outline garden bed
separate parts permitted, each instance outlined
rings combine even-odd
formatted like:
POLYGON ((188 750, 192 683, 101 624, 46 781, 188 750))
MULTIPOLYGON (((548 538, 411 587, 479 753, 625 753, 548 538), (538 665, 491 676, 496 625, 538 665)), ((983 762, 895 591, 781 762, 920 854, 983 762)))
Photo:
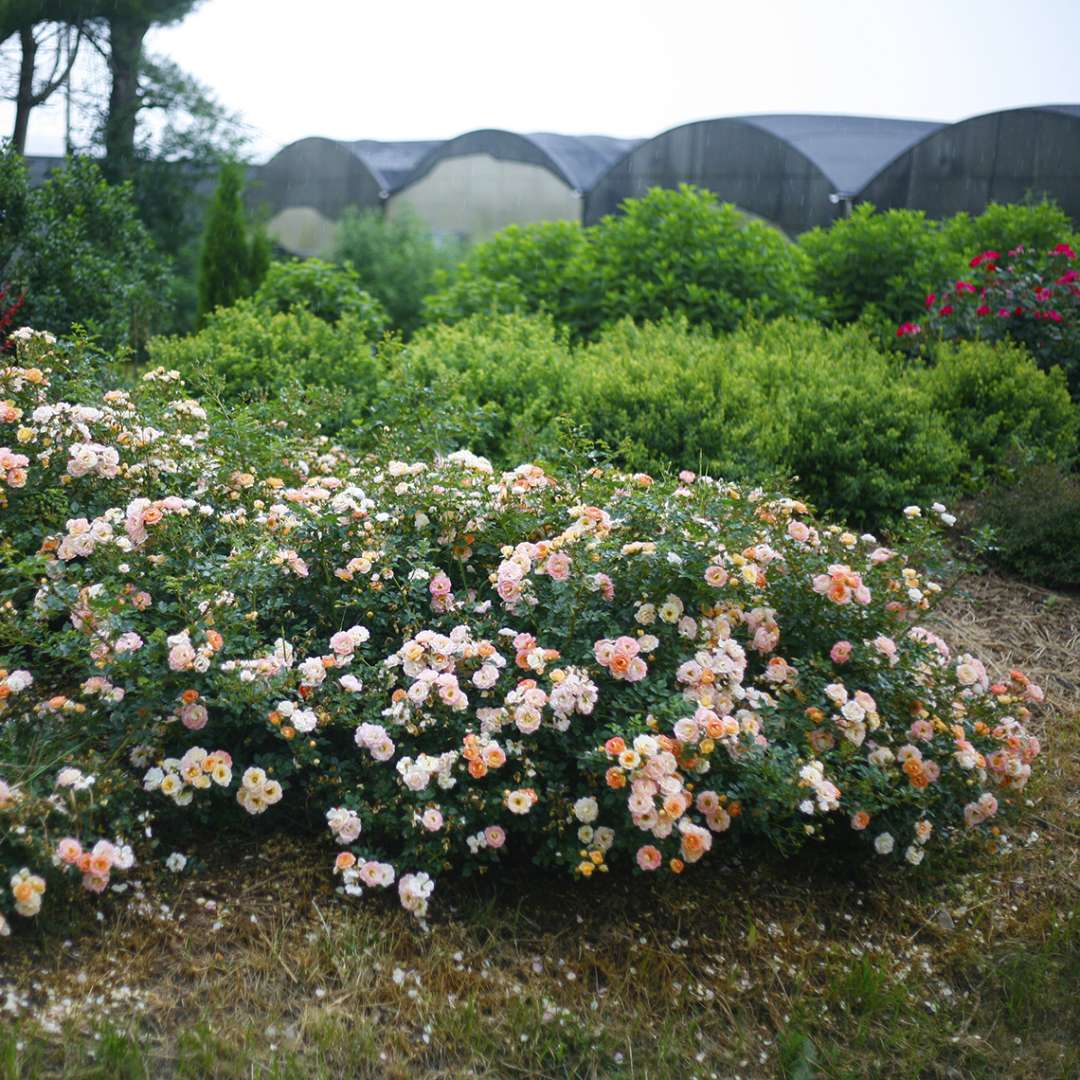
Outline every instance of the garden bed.
POLYGON ((1048 705, 1035 725, 1048 751, 1028 791, 1024 818, 999 855, 965 853, 925 876, 844 870, 836 861, 781 860, 753 850, 740 851, 695 876, 642 887, 619 877, 577 884, 515 871, 495 882, 446 883, 428 934, 387 899, 356 905, 333 894, 322 850, 280 839, 217 852, 204 874, 189 878, 137 873, 144 902, 110 905, 102 923, 85 914, 7 947, 4 984, 13 1021, 0 1048, 2 1075, 370 1076, 787 1076, 1064 1077, 1077 1074, 1080 1016, 1074 992, 1080 973, 1080 840, 1080 740, 1077 733, 1080 601, 1000 578, 967 577, 937 612, 935 625, 956 649, 978 653, 997 675, 1021 660, 1046 691, 1048 705))

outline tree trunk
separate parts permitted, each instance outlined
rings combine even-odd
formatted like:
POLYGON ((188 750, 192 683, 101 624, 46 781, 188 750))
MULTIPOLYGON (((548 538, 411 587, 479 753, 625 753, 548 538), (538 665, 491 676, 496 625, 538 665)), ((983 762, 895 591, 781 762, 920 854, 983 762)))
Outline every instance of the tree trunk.
POLYGON ((37 46, 32 27, 24 27, 19 32, 21 48, 21 61, 16 100, 16 112, 14 129, 12 139, 15 150, 24 155, 31 110, 34 106, 34 80, 37 46))
POLYGON ((139 75, 143 40, 149 29, 150 22, 143 19, 114 18, 109 20, 111 89, 104 132, 105 154, 104 171, 111 180, 118 181, 129 179, 133 170, 135 151, 135 133, 137 116, 139 109, 139 75))

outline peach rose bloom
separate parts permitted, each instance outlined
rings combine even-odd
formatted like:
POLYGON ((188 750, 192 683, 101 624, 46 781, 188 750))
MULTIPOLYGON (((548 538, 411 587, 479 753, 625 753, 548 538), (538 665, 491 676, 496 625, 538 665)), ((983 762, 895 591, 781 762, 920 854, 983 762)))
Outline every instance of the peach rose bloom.
POLYGON ((34 892, 32 882, 28 879, 24 879, 16 882, 12 887, 12 893, 16 903, 23 904, 27 903, 31 898, 34 892))
POLYGON ((809 527, 803 522, 796 520, 791 520, 787 527, 787 533, 793 539, 799 542, 804 542, 809 538, 810 532, 809 527))
POLYGON ((108 884, 108 874, 103 875, 91 874, 84 875, 82 882, 83 886, 89 891, 97 893, 103 892, 108 884))
POLYGON ((834 581, 829 588, 827 594, 829 599, 833 602, 839 605, 845 605, 850 602, 852 593, 851 589, 841 581, 834 581))
POLYGON ((636 854, 636 861, 640 869, 644 871, 654 871, 658 869, 662 862, 662 856, 660 851, 653 845, 645 845, 640 848, 636 854))
POLYGON ((728 572, 724 567, 717 565, 710 565, 706 570, 704 576, 708 585, 715 587, 721 587, 726 584, 728 577, 728 572))
POLYGON ((69 837, 65 837, 59 841, 57 849, 57 856, 64 863, 68 865, 74 865, 79 859, 82 854, 82 849, 80 843, 76 839, 69 837))

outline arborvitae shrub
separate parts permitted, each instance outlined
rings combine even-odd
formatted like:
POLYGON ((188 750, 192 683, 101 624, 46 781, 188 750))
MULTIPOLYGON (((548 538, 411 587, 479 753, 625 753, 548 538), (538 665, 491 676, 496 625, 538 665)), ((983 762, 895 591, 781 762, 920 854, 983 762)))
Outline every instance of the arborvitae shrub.
POLYGON ((252 252, 242 197, 244 182, 243 165, 229 161, 222 166, 214 196, 207 217, 200 260, 198 284, 198 313, 200 324, 215 308, 228 306, 252 292, 252 252))

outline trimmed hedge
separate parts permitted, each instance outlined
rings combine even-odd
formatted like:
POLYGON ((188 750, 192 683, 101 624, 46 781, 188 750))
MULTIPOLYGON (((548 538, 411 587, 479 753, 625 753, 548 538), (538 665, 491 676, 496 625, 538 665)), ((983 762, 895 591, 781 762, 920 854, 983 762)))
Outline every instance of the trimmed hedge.
POLYGON ((678 464, 749 482, 797 475, 800 490, 820 507, 861 526, 893 516, 907 503, 930 500, 1004 470, 1006 454, 1018 446, 1033 460, 1068 461, 1075 446, 1078 418, 1059 373, 1042 373, 1022 349, 1009 344, 966 343, 943 350, 936 368, 900 364, 861 327, 830 329, 790 318, 752 325, 717 339, 678 320, 639 326, 625 319, 592 343, 571 347, 549 318, 503 314, 427 329, 392 362, 383 387, 423 386, 450 412, 470 407, 484 409, 485 421, 474 440, 475 448, 501 462, 549 456, 557 449, 562 416, 589 438, 605 442, 628 467, 659 473, 678 464))

